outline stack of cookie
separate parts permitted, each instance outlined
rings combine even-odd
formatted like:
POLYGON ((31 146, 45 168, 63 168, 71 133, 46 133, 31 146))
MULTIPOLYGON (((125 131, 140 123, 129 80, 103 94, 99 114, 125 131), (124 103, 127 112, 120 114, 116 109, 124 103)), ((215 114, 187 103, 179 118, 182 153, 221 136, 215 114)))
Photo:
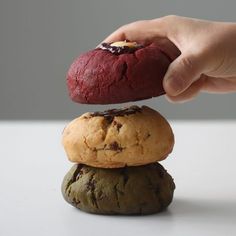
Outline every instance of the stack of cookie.
MULTIPOLYGON (((162 211, 171 203, 175 186, 172 178, 158 162, 166 158, 173 148, 174 142, 174 136, 171 127, 164 117, 154 110, 145 106, 132 106, 127 108, 109 110, 102 112, 88 112, 75 119, 66 126, 63 133, 63 144, 69 160, 76 163, 66 175, 62 185, 62 193, 67 202, 80 209, 87 212, 101 214, 149 214, 162 211)), ((153 54, 163 56, 158 48, 159 53, 145 54, 145 47, 134 44, 128 47, 125 41, 126 45, 120 46, 119 53, 123 50, 123 54, 117 54, 117 50, 113 53, 115 47, 104 45, 113 50, 109 52, 103 48, 89 52, 89 61, 96 60, 91 64, 87 63, 84 55, 73 64, 68 74, 68 86, 71 97, 77 98, 79 102, 94 101, 96 93, 98 97, 98 103, 116 103, 140 99, 140 95, 129 90, 132 86, 125 86, 123 81, 113 81, 112 85, 108 85, 109 89, 105 89, 106 84, 101 85, 99 81, 105 72, 101 68, 105 64, 104 57, 117 56, 118 63, 114 63, 114 68, 119 67, 120 56, 126 56, 125 60, 137 52, 145 56, 140 62, 140 66, 146 62, 160 66, 160 57, 154 58, 153 54), (121 82, 126 90, 126 92, 118 90, 116 96, 110 97, 109 92, 120 86, 121 82), (100 60, 100 69, 97 68, 95 62, 99 60, 94 53, 97 50, 97 55, 105 53, 100 60), (102 93, 85 88, 96 84, 102 93), (133 94, 131 98, 129 93, 133 94)), ((163 93, 163 88, 159 86, 155 91, 149 88, 156 96, 163 93)), ((130 75, 134 75, 131 68, 130 75)), ((120 80, 127 80, 127 76, 120 80)), ((127 60, 126 67, 130 64, 127 60)), ((135 55, 136 61, 139 56, 135 55)))
POLYGON ((156 111, 144 106, 140 108, 136 106, 128 107, 130 108, 108 110, 104 112, 86 113, 71 122, 65 129, 63 133, 63 144, 69 160, 76 163, 64 178, 62 190, 65 199, 74 206, 82 210, 89 212, 103 214, 145 214, 158 212, 166 208, 170 203, 172 199, 175 186, 171 177, 157 161, 163 160, 172 150, 174 142, 174 137, 171 128, 166 120, 156 111))

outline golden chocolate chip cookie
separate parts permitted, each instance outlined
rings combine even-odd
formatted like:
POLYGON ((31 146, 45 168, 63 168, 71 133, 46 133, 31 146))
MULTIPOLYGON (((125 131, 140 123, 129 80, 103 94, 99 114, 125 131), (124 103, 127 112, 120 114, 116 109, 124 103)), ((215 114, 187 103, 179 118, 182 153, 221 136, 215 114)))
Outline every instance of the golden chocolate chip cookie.
POLYGON ((86 113, 70 122, 64 130, 63 135, 63 144, 69 160, 76 163, 80 163, 95 167, 111 168, 115 168, 127 166, 137 166, 164 160, 172 150, 174 143, 174 136, 171 127, 164 117, 162 116, 156 111, 146 106, 139 107, 137 106, 131 106, 131 107, 120 109, 113 109, 102 112, 86 113))

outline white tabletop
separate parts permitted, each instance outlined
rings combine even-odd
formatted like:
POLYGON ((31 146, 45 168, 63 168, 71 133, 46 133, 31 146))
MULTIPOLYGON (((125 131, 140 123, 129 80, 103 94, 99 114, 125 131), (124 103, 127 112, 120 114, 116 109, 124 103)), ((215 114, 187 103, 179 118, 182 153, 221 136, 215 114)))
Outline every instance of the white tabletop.
POLYGON ((103 216, 84 213, 70 206, 63 200, 60 190, 61 181, 72 164, 67 161, 65 154, 61 145, 61 133, 66 122, 0 122, 0 161, 0 236, 37 236, 41 235, 45 236, 80 235, 108 236, 140 235, 144 236, 159 235, 191 236, 216 235, 236 235, 236 122, 221 121, 171 122, 175 134, 176 142, 173 153, 162 164, 174 178, 177 187, 175 193, 174 200, 167 211, 163 213, 149 216, 103 216))

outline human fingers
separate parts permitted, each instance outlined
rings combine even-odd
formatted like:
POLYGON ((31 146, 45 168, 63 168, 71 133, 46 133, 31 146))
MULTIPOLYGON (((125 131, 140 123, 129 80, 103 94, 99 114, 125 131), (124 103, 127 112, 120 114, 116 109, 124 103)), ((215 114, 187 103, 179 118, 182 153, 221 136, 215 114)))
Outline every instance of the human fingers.
POLYGON ((178 58, 171 63, 164 78, 163 83, 164 88, 166 92, 170 97, 179 95, 181 94, 190 87, 192 83, 193 83, 200 78, 206 64, 206 63, 203 58, 200 57, 196 55, 186 52, 185 54, 181 54, 178 58))
POLYGON ((202 78, 193 83, 189 88, 182 93, 176 96, 172 96, 166 95, 167 100, 173 103, 181 103, 189 101, 195 98, 199 93, 202 89, 204 83, 204 79, 202 78))
POLYGON ((159 38, 162 38, 166 36, 165 29, 161 30, 160 31, 161 25, 161 21, 159 20, 143 20, 141 21, 137 21, 123 26, 119 28, 107 37, 104 41, 109 43, 112 42, 125 40, 142 42, 149 43, 154 41, 159 38), (158 31, 160 32, 158 34, 157 30, 158 31))
POLYGON ((235 77, 221 78, 217 77, 213 77, 207 76, 203 85, 202 89, 204 92, 213 93, 228 93, 235 92, 236 90, 236 75, 235 77))

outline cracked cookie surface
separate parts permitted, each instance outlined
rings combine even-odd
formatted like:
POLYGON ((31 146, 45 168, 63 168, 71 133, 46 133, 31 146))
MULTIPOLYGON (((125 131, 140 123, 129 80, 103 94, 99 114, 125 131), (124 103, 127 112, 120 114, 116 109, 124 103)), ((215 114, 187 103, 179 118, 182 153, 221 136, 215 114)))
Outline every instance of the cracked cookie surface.
POLYGON ((75 164, 64 178, 62 185, 62 192, 66 201, 75 207, 87 212, 101 214, 150 214, 162 211, 171 203, 175 186, 172 178, 159 163, 155 163, 136 167, 128 167, 112 169, 98 168, 91 167, 81 164, 75 164))
POLYGON ((145 99, 153 97, 159 96, 165 93, 162 83, 165 74, 172 59, 165 53, 161 50, 159 46, 154 43, 151 44, 137 48, 139 49, 124 47, 120 51, 118 47, 109 46, 112 52, 98 48, 89 51, 82 54, 73 62, 68 71, 66 80, 70 98, 74 101, 79 103, 96 104, 108 104, 121 103, 145 99), (117 50, 113 48, 118 48, 117 50))
POLYGON ((63 144, 69 160, 73 162, 85 164, 90 166, 108 168, 117 168, 127 166, 137 166, 164 160, 172 150, 174 143, 174 136, 171 127, 164 117, 162 117, 157 111, 145 106, 142 107, 132 106, 124 109, 115 109, 103 112, 85 113, 68 124, 63 133, 63 144))

